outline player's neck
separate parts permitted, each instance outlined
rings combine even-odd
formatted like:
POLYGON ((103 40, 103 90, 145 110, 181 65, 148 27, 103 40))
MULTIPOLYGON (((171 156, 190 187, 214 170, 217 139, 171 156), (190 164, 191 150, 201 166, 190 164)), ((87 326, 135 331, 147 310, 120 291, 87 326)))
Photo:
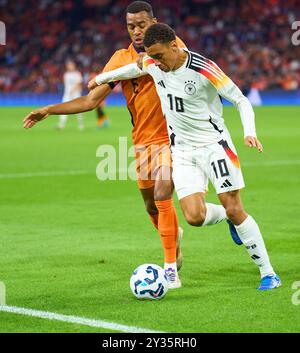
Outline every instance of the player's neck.
POLYGON ((185 62, 187 58, 188 55, 185 50, 179 49, 178 57, 174 67, 172 71, 174 71, 180 68, 185 62))

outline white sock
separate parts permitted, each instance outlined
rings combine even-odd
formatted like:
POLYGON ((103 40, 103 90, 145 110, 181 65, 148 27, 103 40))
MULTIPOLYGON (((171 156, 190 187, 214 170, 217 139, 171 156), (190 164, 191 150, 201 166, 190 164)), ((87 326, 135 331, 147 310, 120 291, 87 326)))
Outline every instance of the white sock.
POLYGON ((84 125, 83 116, 82 114, 78 114, 77 116, 78 122, 78 126, 80 130, 84 129, 84 125))
POLYGON ((59 124, 57 125, 61 128, 64 128, 66 124, 67 119, 67 115, 60 115, 59 120, 59 124))
POLYGON ((213 225, 218 223, 225 219, 227 217, 225 208, 221 205, 217 205, 209 203, 206 203, 206 216, 203 226, 209 225, 213 225))
POLYGON ((249 214, 244 222, 237 226, 235 224, 235 227, 239 236, 246 248, 250 256, 254 262, 259 268, 261 277, 275 273, 270 263, 269 257, 259 228, 257 224, 253 218, 249 214))
POLYGON ((165 261, 164 266, 164 270, 167 270, 171 268, 173 271, 174 269, 176 274, 177 272, 177 266, 176 262, 170 263, 166 263, 165 261))

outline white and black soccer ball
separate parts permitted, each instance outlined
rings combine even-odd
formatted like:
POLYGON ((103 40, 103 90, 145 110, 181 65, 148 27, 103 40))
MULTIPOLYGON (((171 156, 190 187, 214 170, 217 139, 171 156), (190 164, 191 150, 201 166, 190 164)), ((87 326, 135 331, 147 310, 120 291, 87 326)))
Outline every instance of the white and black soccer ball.
POLYGON ((139 299, 151 299, 155 300, 163 298, 166 294, 168 290, 168 285, 167 278, 163 269, 159 266, 155 264, 143 264, 136 268, 133 273, 130 280, 130 287, 133 294, 139 299))

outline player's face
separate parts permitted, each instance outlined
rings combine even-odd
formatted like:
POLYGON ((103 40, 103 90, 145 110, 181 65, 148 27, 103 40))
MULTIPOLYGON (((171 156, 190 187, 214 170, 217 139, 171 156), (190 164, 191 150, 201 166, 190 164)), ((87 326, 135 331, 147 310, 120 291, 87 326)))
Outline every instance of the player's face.
POLYGON ((149 47, 145 47, 145 49, 148 55, 155 60, 155 65, 157 66, 163 71, 167 72, 173 70, 175 66, 178 59, 178 48, 175 40, 173 42, 165 44, 157 43, 149 47))
POLYGON ((67 62, 66 65, 67 72, 68 71, 74 71, 76 68, 75 63, 71 62, 67 62))
POLYGON ((139 49, 143 49, 144 47, 143 41, 144 37, 144 35, 148 27, 157 22, 155 18, 150 18, 147 12, 145 11, 140 11, 142 12, 134 13, 127 13, 126 18, 128 32, 132 41, 137 48, 139 49))

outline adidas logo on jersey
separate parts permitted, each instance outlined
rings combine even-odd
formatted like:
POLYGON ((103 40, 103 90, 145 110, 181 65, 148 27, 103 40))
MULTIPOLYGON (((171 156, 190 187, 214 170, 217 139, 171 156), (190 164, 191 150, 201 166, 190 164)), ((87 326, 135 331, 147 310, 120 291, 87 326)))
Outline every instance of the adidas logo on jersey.
POLYGON ((162 80, 158 82, 158 86, 159 85, 164 88, 166 88, 165 84, 164 84, 163 80, 162 80))
POLYGON ((224 188, 232 186, 232 184, 228 181, 230 180, 226 179, 221 187, 222 188, 224 188))

